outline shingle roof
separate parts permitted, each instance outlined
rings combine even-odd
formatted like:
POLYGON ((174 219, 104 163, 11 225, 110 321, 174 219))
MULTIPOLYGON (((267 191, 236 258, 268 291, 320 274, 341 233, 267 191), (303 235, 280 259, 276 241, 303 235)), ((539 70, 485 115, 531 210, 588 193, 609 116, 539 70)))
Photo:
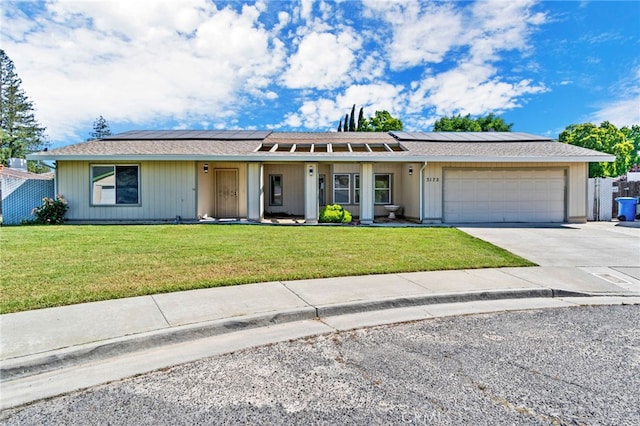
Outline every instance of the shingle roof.
POLYGON ((608 161, 602 158, 611 156, 592 150, 551 140, 534 142, 527 141, 521 142, 502 142, 498 141, 472 142, 401 142, 413 155, 430 157, 483 158, 534 158, 539 157, 542 161, 546 157, 584 157, 587 162, 592 157, 597 161, 608 161))
POLYGON ((613 161, 614 156, 551 140, 546 137, 514 132, 403 132, 381 133, 357 132, 291 132, 225 131, 136 131, 117 135, 99 140, 85 142, 30 155, 29 159, 48 160, 149 160, 264 161, 364 161, 368 159, 379 161, 570 161, 576 162, 597 161, 613 161))
POLYGON ((54 178, 54 173, 35 173, 23 170, 10 168, 0 165, 0 177, 19 179, 28 180, 26 179, 45 180, 50 180, 54 178))
POLYGON ((156 155, 161 156, 184 155, 234 155, 250 153, 258 147, 261 141, 251 140, 214 140, 172 139, 104 139, 84 142, 39 153, 39 155, 55 158, 71 156, 91 156, 95 157, 108 156, 132 156, 137 155, 141 156, 156 155))

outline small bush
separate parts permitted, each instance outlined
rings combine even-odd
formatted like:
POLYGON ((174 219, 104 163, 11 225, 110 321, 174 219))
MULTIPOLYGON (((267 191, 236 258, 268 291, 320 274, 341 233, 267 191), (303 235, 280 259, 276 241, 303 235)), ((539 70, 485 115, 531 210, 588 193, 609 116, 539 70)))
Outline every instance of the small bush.
POLYGON ((32 213, 35 217, 34 222, 40 224, 60 224, 64 223, 64 216, 68 209, 68 204, 62 195, 58 195, 55 200, 47 197, 43 198, 43 202, 42 206, 33 209, 32 213))
POLYGON ((352 216, 350 212, 346 210, 339 204, 332 205, 328 205, 324 208, 320 214, 319 219, 319 223, 350 223, 352 220, 352 216))

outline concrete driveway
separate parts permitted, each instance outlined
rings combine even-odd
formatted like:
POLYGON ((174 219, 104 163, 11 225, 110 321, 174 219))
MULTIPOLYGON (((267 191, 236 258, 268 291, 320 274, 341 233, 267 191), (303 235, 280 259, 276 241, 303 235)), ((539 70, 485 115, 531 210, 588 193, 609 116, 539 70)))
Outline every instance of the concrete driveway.
POLYGON ((618 267, 640 269, 640 228, 636 228, 619 226, 616 222, 591 222, 584 224, 574 224, 541 226, 527 225, 495 226, 483 225, 458 227, 462 231, 489 242, 536 263, 541 266, 580 267, 618 267))

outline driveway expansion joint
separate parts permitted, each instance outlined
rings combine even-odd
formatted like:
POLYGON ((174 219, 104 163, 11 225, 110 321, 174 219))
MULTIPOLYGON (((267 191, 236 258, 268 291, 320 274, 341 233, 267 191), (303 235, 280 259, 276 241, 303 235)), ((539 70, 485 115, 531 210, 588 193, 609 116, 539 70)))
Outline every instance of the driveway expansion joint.
POLYGON ((155 297, 154 296, 156 295, 151 295, 151 299, 152 299, 155 305, 162 317, 168 327, 171 327, 172 325, 167 318, 158 303, 155 297))

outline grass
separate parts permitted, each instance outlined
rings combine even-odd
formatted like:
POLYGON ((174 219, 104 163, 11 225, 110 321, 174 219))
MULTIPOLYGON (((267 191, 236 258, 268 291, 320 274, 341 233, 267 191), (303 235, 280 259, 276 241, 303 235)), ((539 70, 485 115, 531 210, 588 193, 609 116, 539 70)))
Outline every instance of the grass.
POLYGON ((109 299, 191 289, 259 282, 341 276, 419 271, 517 266, 528 266, 533 264, 504 250, 455 229, 447 228, 400 228, 268 226, 236 225, 219 226, 175 225, 121 226, 25 226, 0 228, 1 274, 0 313, 5 313, 109 299))

